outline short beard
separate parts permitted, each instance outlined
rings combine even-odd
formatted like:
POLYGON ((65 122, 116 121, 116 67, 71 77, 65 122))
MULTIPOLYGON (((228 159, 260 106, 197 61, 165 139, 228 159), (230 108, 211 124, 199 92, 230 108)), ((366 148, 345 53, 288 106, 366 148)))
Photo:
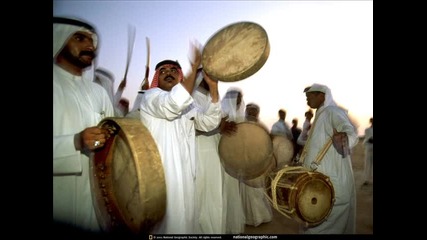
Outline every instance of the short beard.
POLYGON ((88 63, 80 60, 80 56, 77 56, 77 57, 71 54, 71 52, 64 49, 64 51, 62 53, 64 58, 72 64, 82 69, 84 69, 92 65, 92 61, 88 63))

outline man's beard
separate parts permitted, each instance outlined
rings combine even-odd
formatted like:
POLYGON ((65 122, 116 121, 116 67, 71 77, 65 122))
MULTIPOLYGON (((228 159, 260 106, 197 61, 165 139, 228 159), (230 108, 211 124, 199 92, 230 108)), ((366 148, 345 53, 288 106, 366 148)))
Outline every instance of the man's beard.
POLYGON ((79 58, 84 55, 89 55, 93 57, 94 59, 96 56, 97 55, 93 52, 83 51, 79 53, 79 56, 75 57, 77 56, 72 55, 70 51, 64 51, 63 55, 65 59, 74 65, 82 69, 86 68, 90 66, 91 66, 93 61, 88 62, 84 61, 83 61, 79 58))

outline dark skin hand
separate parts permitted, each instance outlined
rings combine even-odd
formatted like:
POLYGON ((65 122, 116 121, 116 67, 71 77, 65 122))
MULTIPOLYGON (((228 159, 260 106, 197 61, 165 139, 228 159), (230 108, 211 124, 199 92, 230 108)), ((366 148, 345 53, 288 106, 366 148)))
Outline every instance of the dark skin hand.
POLYGON ((109 139, 113 132, 112 131, 108 129, 95 126, 94 127, 90 127, 85 129, 79 133, 74 135, 74 142, 76 150, 85 151, 83 150, 88 150, 92 151, 99 148, 102 148, 107 140, 109 139), (95 146, 95 141, 99 141, 101 143, 97 146, 95 146))
POLYGON ((339 153, 343 156, 343 158, 347 156, 349 153, 349 146, 347 134, 344 132, 337 132, 337 131, 334 127, 333 131, 334 133, 332 137, 332 142, 334 147, 337 151, 339 153))
POLYGON ((222 118, 221 120, 220 127, 220 133, 226 135, 230 136, 235 134, 237 131, 237 123, 233 121, 227 121, 226 118, 222 118))

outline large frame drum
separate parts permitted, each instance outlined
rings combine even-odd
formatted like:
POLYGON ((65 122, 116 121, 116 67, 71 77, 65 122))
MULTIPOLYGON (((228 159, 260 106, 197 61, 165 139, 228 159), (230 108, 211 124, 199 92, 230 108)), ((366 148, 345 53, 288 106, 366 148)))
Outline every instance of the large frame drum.
POLYGON ((274 170, 278 170, 281 169, 287 165, 291 165, 294 152, 294 149, 293 142, 287 138, 283 136, 279 135, 272 135, 273 150, 273 154, 275 161, 276 165, 274 170))
POLYGON ((335 199, 334 189, 329 177, 319 172, 310 171, 300 166, 293 167, 285 167, 278 171, 270 173, 266 180, 266 186, 265 190, 269 200, 273 207, 283 215, 298 222, 303 224, 308 227, 316 226, 326 220, 332 209, 335 199))
POLYGON ((123 233, 139 235, 149 233, 155 224, 164 216, 166 207, 166 186, 162 162, 155 142, 148 130, 139 119, 121 118, 105 118, 97 126, 109 129, 114 133, 106 142, 104 148, 99 149, 94 155, 91 163, 92 179, 91 177, 92 190, 97 211, 97 217, 104 230, 111 233, 123 233))
POLYGON ((227 26, 214 33, 205 45, 202 55, 202 65, 205 72, 212 78, 219 81, 230 82, 238 81, 246 78, 254 74, 264 65, 268 58, 270 50, 268 36, 264 28, 258 24, 251 22, 237 22, 227 26))
POLYGON ((254 179, 271 170, 274 165, 273 152, 273 147, 269 133, 261 126, 254 122, 242 122, 236 124, 237 128, 236 132, 231 135, 221 135, 221 136, 218 148, 222 164, 226 172, 233 177, 242 181, 254 179))

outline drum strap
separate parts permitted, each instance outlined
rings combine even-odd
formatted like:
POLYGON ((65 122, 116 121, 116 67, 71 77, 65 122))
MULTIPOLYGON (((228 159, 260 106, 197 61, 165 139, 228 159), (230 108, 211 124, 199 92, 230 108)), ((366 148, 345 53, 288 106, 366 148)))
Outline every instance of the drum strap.
POLYGON ((332 137, 324 146, 317 156, 315 161, 314 161, 310 164, 310 168, 314 171, 317 169, 320 162, 323 158, 329 148, 332 144, 332 137))
MULTIPOLYGON (((323 158, 329 148, 332 144, 332 138, 327 142, 326 142, 322 149, 318 154, 315 160, 310 165, 311 170, 314 171, 317 169, 320 162, 323 158)), ((311 133, 310 131, 308 139, 305 145, 304 146, 300 159, 302 159, 301 162, 304 162, 307 151, 307 149, 306 148, 311 139, 311 133)), ((315 125, 316 122, 314 122, 311 128, 312 129, 314 129, 315 125)))

